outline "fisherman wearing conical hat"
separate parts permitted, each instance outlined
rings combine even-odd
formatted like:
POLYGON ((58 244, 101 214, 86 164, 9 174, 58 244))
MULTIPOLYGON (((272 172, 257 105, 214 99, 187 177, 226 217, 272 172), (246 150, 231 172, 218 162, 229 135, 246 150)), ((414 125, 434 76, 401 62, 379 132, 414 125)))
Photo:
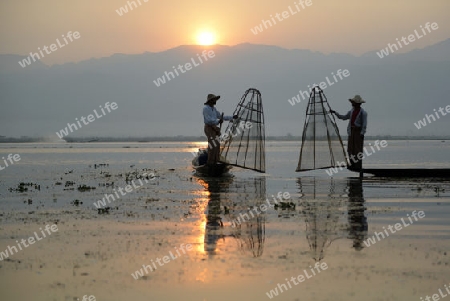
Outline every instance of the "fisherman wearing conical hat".
POLYGON ((230 120, 238 116, 224 116, 214 107, 217 101, 220 97, 213 94, 208 94, 207 99, 203 108, 204 126, 204 132, 207 137, 208 141, 208 155, 207 164, 212 165, 216 163, 219 159, 220 151, 220 129, 218 125, 224 121, 230 120))
POLYGON ((361 109, 361 104, 365 102, 360 95, 356 95, 352 98, 348 100, 352 103, 352 109, 344 115, 342 115, 333 110, 329 111, 337 116, 339 119, 346 120, 350 119, 347 127, 348 141, 347 151, 348 153, 350 164, 348 169, 358 171, 360 171, 362 167, 362 162, 358 158, 358 154, 363 153, 364 136, 366 132, 367 122, 367 113, 362 107, 361 109))

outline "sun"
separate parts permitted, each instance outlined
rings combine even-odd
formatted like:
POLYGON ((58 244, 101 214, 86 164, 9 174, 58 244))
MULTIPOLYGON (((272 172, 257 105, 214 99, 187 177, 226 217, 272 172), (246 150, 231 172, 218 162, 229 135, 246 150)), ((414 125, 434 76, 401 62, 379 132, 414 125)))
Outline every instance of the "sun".
POLYGON ((215 35, 211 32, 207 31, 206 31, 199 33, 197 36, 197 44, 202 45, 212 45, 215 43, 216 39, 215 35))

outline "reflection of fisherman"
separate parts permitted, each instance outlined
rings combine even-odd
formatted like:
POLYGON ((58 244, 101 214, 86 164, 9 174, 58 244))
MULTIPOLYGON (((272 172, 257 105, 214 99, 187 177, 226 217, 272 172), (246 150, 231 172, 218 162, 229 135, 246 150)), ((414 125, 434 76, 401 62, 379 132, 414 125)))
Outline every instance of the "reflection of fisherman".
POLYGON ((350 165, 347 169, 354 170, 361 170, 362 166, 362 162, 357 158, 359 153, 363 154, 363 148, 364 136, 366 131, 367 123, 367 112, 361 108, 361 104, 366 102, 358 95, 354 95, 356 96, 349 100, 352 105, 352 109, 345 114, 346 115, 341 115, 334 110, 330 110, 330 112, 335 114, 339 119, 346 120, 350 119, 347 129, 348 139, 348 143, 347 150, 349 158, 350 165))
POLYGON ((210 254, 214 254, 217 246, 217 242, 219 239, 224 237, 222 233, 223 224, 222 219, 220 215, 221 211, 220 204, 220 198, 219 197, 215 198, 211 198, 208 203, 208 212, 206 218, 205 232, 204 243, 204 250, 210 254))
POLYGON ((217 126, 225 120, 237 119, 237 116, 224 116, 216 110, 215 105, 217 101, 220 97, 213 94, 208 94, 206 103, 203 109, 204 125, 205 123, 204 130, 205 134, 208 140, 208 154, 207 165, 213 165, 219 160, 220 146, 217 139, 220 135, 220 128, 217 126))
POLYGON ((348 207, 349 233, 349 238, 353 239, 353 246, 355 250, 359 250, 363 249, 363 242, 366 238, 368 229, 367 219, 365 215, 365 208, 364 203, 362 182, 358 180, 349 180, 349 190, 348 194, 349 200, 348 207))

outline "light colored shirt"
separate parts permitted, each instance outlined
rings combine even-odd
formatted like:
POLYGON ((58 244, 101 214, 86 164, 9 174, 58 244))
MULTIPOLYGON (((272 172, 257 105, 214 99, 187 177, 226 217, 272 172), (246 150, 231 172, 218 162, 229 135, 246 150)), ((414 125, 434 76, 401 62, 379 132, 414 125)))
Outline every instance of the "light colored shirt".
MULTIPOLYGON (((208 105, 206 105, 203 107, 203 111, 204 123, 208 125, 218 125, 221 115, 221 113, 217 111, 217 109, 208 105)), ((225 121, 233 119, 233 117, 231 116, 223 116, 223 120, 225 120, 225 121)))
MULTIPOLYGON (((361 127, 361 135, 365 135, 366 131, 367 123, 367 112, 362 108, 360 108, 360 111, 355 120, 355 126, 360 127, 361 127)), ((336 112, 335 115, 340 119, 345 120, 350 119, 354 110, 354 108, 353 108, 344 115, 342 115, 336 112)), ((351 119, 348 124, 347 131, 347 132, 350 137, 351 131, 351 119)))

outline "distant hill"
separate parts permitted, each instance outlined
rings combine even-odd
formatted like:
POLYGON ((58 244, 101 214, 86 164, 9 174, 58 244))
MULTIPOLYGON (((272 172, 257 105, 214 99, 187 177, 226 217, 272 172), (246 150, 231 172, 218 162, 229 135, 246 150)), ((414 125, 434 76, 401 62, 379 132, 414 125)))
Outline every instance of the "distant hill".
MULTIPOLYGON (((358 57, 344 53, 333 53, 328 55, 308 50, 295 49, 289 50, 274 46, 246 44, 231 46, 215 45, 207 49, 214 51, 214 56, 201 64, 197 54, 201 55, 204 48, 199 46, 180 46, 163 52, 132 55, 116 54, 109 57, 51 66, 36 61, 23 69, 17 62, 25 57, 14 55, 0 55, 0 136, 41 136, 57 138, 56 132, 79 119, 87 116, 107 102, 116 102, 119 108, 68 135, 80 137, 107 136, 116 137, 131 136, 136 137, 159 136, 203 136, 202 107, 208 93, 214 93, 222 96, 218 103, 218 109, 231 115, 244 91, 251 87, 261 90, 265 114, 266 130, 268 136, 301 135, 307 101, 298 98, 299 90, 306 91, 312 83, 331 82, 324 91, 333 109, 343 113, 350 108, 347 98, 360 94, 368 102, 364 105, 369 115, 368 135, 406 135, 411 136, 448 135, 450 126, 450 116, 444 116, 420 129, 415 128, 414 123, 442 107, 449 105, 450 39, 434 45, 402 54, 393 54, 381 59, 373 51, 358 57), (176 76, 173 66, 192 64, 191 69, 176 76), (351 75, 335 81, 333 77, 339 69, 347 69, 351 75), (174 78, 157 86, 154 82, 166 74, 174 73, 174 78), (301 101, 292 106, 288 100, 295 102, 295 97, 301 101)), ((346 121, 338 121, 341 133, 345 136, 346 121)))

